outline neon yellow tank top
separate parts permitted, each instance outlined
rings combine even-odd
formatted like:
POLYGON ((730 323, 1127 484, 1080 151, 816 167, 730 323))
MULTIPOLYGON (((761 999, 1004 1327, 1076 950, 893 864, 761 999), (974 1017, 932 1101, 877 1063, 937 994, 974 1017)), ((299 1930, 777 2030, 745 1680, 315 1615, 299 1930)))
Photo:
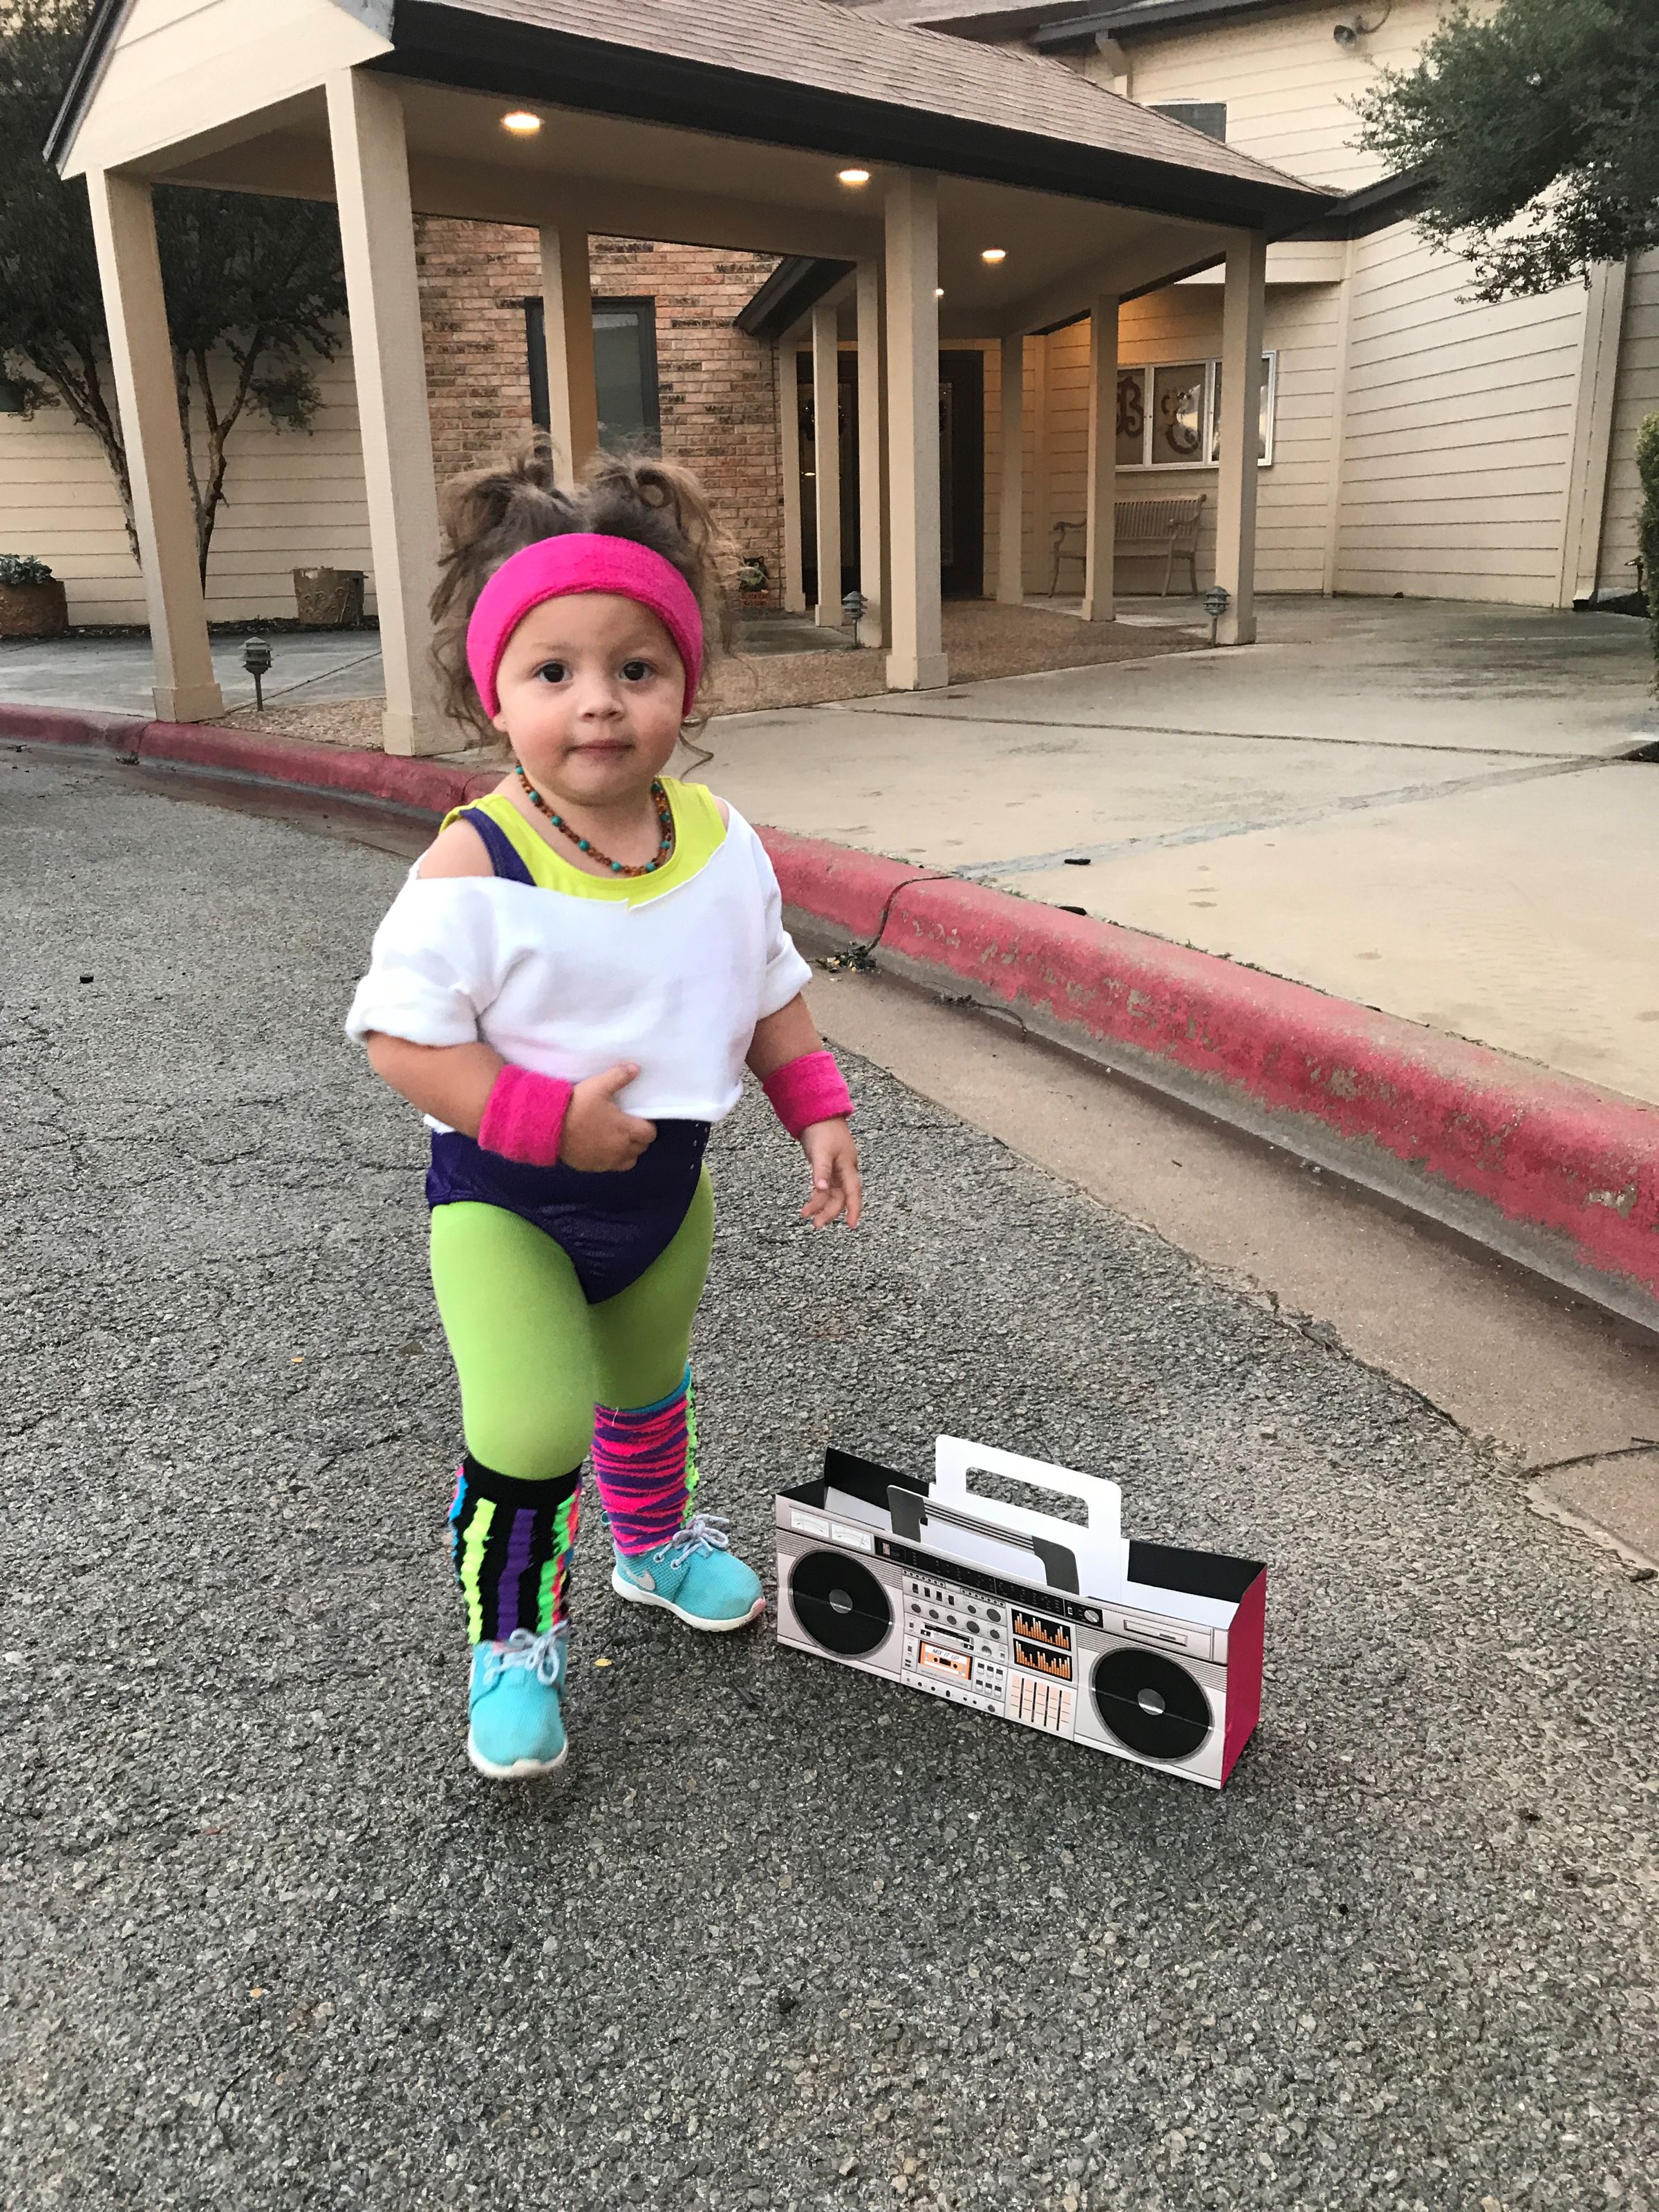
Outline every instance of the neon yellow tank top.
POLYGON ((501 830, 525 863, 536 885, 575 897, 641 903, 676 888, 696 875, 724 842, 726 827, 713 793, 706 787, 662 778, 676 829, 674 851, 666 865, 649 874, 630 878, 592 875, 564 857, 550 840, 561 835, 550 827, 546 837, 524 817, 507 792, 494 793, 447 813, 441 827, 446 829, 468 810, 482 811, 501 830))

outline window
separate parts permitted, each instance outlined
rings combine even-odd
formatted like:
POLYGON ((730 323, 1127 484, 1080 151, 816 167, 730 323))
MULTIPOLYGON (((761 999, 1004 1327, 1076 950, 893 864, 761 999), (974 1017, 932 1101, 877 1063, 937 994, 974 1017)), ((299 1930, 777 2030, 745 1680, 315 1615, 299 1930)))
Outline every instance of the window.
MULTIPOLYGON (((1119 468, 1173 469, 1214 466, 1219 456, 1220 362, 1213 359, 1127 366, 1119 369, 1117 392, 1115 457, 1119 468)), ((1276 354, 1263 356, 1259 459, 1263 465, 1271 463, 1276 383, 1276 354)))
MULTIPOLYGON (((592 301, 594 358, 600 445, 605 450, 659 450, 660 429, 654 305, 653 298, 596 298, 592 301)), ((524 301, 532 419, 539 428, 547 428, 549 412, 544 303, 538 296, 524 301)))
POLYGON ((593 300, 594 350, 600 445, 606 450, 635 449, 659 450, 660 442, 654 300, 647 298, 593 300))
POLYGON ((1227 135, 1227 107, 1224 102, 1190 100, 1146 103, 1149 110, 1224 143, 1227 135))

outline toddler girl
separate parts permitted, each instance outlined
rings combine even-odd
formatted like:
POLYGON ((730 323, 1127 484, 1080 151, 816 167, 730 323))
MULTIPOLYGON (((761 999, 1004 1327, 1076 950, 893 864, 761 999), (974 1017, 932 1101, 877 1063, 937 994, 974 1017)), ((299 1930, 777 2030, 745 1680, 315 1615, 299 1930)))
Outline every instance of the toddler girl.
POLYGON ((759 1578, 729 1550, 724 1520, 700 1512, 688 1343, 710 1255, 714 1204, 703 1156, 712 1126, 737 1105, 746 1062, 811 1166, 808 1220, 857 1224, 861 1200, 847 1089, 799 994, 811 973, 783 928, 775 876, 750 824, 706 789, 665 777, 705 671, 705 617, 720 606, 708 509, 691 477, 668 465, 602 461, 580 489, 558 488, 544 452, 459 482, 447 501, 450 550, 433 606, 452 707, 505 733, 516 764, 493 793, 449 815, 381 923, 346 1024, 380 1075, 427 1116, 433 1285, 459 1381, 465 1446, 450 1516, 451 1550, 473 1648, 467 1750, 474 1766, 497 1780, 544 1774, 563 1760, 568 1583, 587 1454, 615 1547, 613 1589, 703 1632, 741 1629, 765 1609, 759 1578))

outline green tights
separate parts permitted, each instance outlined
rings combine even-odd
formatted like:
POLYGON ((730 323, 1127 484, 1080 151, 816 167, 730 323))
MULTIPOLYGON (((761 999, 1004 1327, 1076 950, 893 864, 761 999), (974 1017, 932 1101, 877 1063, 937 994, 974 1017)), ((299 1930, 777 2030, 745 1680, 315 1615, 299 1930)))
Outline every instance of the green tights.
POLYGON ((624 1408, 647 1406, 674 1394, 686 1374, 692 1322, 708 1273, 713 1236, 713 1191, 705 1169, 682 1224, 666 1249, 630 1286, 602 1303, 588 1304, 568 1256, 550 1236, 514 1214, 477 1202, 451 1203, 434 1207, 431 1218, 431 1270, 436 1300, 459 1378, 467 1453, 501 1475, 517 1481, 548 1481, 580 1467, 591 1447, 595 1405, 624 1408))

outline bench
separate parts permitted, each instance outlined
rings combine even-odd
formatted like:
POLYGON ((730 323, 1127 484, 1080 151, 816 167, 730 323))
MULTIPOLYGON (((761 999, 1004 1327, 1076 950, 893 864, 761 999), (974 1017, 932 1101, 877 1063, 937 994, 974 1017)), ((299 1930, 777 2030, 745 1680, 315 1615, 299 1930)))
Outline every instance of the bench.
MULTIPOLYGON (((1196 595, 1196 552, 1205 494, 1184 498, 1115 501, 1114 511, 1114 558, 1164 556, 1165 564, 1161 596, 1168 596, 1175 561, 1184 560, 1188 566, 1191 590, 1196 595)), ((1086 526, 1084 522, 1062 520, 1054 524, 1054 562, 1049 596, 1055 593, 1062 559, 1085 560, 1086 526), (1074 536, 1079 541, 1074 548, 1066 542, 1074 536)))

